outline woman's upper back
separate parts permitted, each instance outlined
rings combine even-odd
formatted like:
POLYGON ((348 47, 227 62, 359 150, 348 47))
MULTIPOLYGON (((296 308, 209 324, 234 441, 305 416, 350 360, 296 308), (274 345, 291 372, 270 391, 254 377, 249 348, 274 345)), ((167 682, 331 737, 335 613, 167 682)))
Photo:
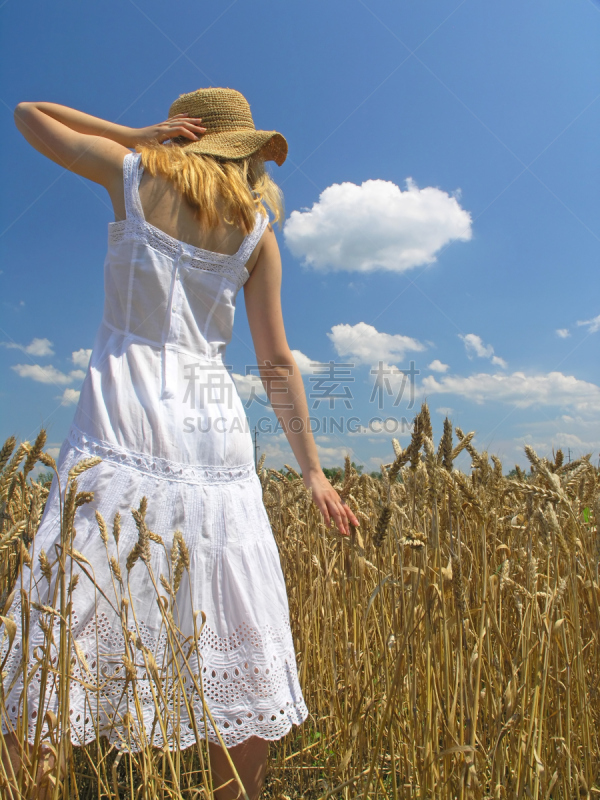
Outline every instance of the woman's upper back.
POLYGON ((217 202, 218 226, 211 228, 203 226, 199 220, 197 212, 171 182, 160 175, 152 175, 143 168, 139 154, 129 153, 124 157, 122 188, 118 185, 110 192, 115 215, 115 222, 110 224, 112 228, 119 228, 129 220, 137 219, 151 228, 159 235, 164 234, 164 239, 169 239, 216 256, 218 261, 223 257, 241 259, 244 267, 244 278, 248 277, 257 259, 260 248, 256 247, 269 220, 257 212, 255 229, 247 235, 239 225, 227 220, 222 200, 217 202))
POLYGON ((220 225, 215 229, 203 229, 194 210, 183 196, 179 194, 171 182, 159 175, 153 176, 144 171, 139 187, 139 194, 146 221, 175 238, 202 249, 228 255, 237 253, 246 235, 237 225, 225 221, 221 202, 219 209, 220 225))
POLYGON ((123 175, 125 218, 109 224, 109 246, 105 269, 105 304, 103 320, 110 329, 140 343, 168 347, 209 359, 221 357, 231 337, 237 292, 248 278, 247 263, 268 224, 268 219, 257 210, 254 230, 246 236, 239 237, 230 249, 238 245, 234 254, 213 251, 179 239, 156 226, 146 219, 138 188, 143 173, 138 154, 130 153, 124 157, 123 175))

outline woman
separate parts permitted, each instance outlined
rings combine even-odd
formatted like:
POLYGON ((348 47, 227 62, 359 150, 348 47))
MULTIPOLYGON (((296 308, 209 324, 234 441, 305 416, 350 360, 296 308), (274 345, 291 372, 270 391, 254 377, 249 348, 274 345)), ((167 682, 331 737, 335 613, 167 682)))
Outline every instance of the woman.
MULTIPOLYGON (((263 167, 267 159, 282 165, 287 153, 286 139, 275 131, 256 131, 247 100, 235 90, 211 88, 179 96, 164 123, 140 129, 126 128, 57 104, 28 102, 17 105, 16 126, 32 146, 56 163, 107 188, 114 209, 105 268, 105 306, 71 428, 59 454, 58 469, 64 489, 69 469, 83 458, 99 456, 102 460, 78 476, 78 490, 95 494, 75 512, 78 559, 72 568, 81 578, 72 595, 71 633, 77 644, 72 666, 70 733, 75 745, 104 734, 119 748, 136 750, 147 744, 187 747, 204 735, 202 699, 191 685, 201 673, 214 787, 234 777, 215 726, 250 798, 257 798, 263 782, 269 741, 280 738, 308 715, 298 681, 286 593, 278 552, 263 504, 245 412, 223 360, 231 336, 236 295, 242 284, 259 374, 302 471, 303 480, 328 525, 335 523, 343 536, 358 521, 324 476, 309 427, 307 405, 302 380, 286 340, 280 303, 281 259, 265 203, 281 225, 283 214, 280 192, 263 167), (156 600, 158 576, 167 595, 177 599, 179 628, 185 637, 194 637, 194 608, 207 616, 198 639, 201 659, 190 655, 189 703, 165 704, 162 729, 155 714, 156 696, 143 666, 149 653, 160 666, 168 653, 164 610, 156 600), (135 645, 128 675, 122 669, 128 630, 135 645), (91 683, 96 688, 92 705, 82 687, 91 683), (115 541, 105 533, 117 518, 115 541), (132 732, 131 713, 138 718, 132 732)), ((47 686, 42 703, 39 678, 29 683, 25 720, 19 631, 5 668, 6 715, 15 729, 21 720, 33 742, 36 721, 57 708, 57 687, 47 686)), ((37 534, 31 571, 24 567, 23 586, 31 586, 38 606, 51 603, 57 579, 47 560, 60 543, 58 486, 55 476, 37 534)), ((30 653, 46 641, 33 611, 27 644, 30 653)), ((14 765, 18 766, 17 738, 2 721, 14 765)), ((215 796, 220 799, 239 796, 235 779, 215 796)), ((20 625, 20 601, 18 592, 10 611, 20 625)))

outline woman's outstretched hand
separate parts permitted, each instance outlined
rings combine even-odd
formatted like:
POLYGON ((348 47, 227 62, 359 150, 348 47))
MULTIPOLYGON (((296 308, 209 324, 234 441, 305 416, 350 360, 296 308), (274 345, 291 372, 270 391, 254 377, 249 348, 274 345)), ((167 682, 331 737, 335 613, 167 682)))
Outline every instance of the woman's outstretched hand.
POLYGON ((156 125, 135 129, 135 135, 136 143, 142 144, 147 142, 158 141, 161 143, 174 138, 183 137, 193 141, 200 139, 202 135, 206 132, 206 128, 201 126, 201 118, 191 117, 184 113, 174 116, 156 125))
POLYGON ((359 527, 359 522, 347 504, 342 500, 321 469, 307 474, 304 481, 307 488, 312 489, 312 499, 323 515, 327 527, 334 523, 342 535, 348 536, 350 532, 349 524, 359 527))

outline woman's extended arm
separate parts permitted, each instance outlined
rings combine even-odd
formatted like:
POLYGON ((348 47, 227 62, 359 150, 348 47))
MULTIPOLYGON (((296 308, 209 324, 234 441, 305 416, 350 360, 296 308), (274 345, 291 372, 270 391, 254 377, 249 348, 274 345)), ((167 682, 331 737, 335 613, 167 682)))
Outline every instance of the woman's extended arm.
POLYGON ((286 339, 281 309, 280 293, 281 285, 281 261, 278 244, 270 224, 261 241, 259 254, 245 287, 245 303, 256 353, 259 372, 275 414, 280 421, 300 467, 305 485, 312 490, 314 502, 322 513, 328 526, 334 520, 341 534, 349 535, 349 523, 358 526, 359 522, 347 505, 343 503, 321 469, 315 442, 309 427, 309 415, 303 381, 286 339), (291 420, 297 420, 294 425, 290 427, 291 420))
POLYGON ((194 140, 206 130, 199 125, 200 120, 178 115, 157 125, 135 128, 119 125, 62 105, 46 102, 21 102, 15 109, 15 122, 18 129, 32 146, 47 157, 64 167, 109 188, 116 174, 120 179, 124 155, 137 144, 152 140, 163 141, 181 135, 194 140))

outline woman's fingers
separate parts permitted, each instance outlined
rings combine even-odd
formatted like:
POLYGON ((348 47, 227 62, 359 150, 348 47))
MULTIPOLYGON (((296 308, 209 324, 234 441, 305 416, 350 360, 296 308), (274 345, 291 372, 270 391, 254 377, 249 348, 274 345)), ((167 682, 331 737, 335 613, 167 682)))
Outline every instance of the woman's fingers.
POLYGON ((174 117, 167 120, 165 124, 174 125, 189 125, 195 127, 201 127, 205 129, 200 123, 202 122, 201 118, 197 118, 184 116, 174 117))
POLYGON ((324 518, 325 527, 329 528, 335 521, 334 510, 328 497, 324 497, 318 502, 318 506, 324 518))
POLYGON ((340 499, 332 501, 331 515, 333 518, 339 530, 342 535, 348 535, 349 531, 347 528, 346 516, 340 499))
POLYGON ((178 115, 169 119, 157 126, 161 137, 171 139, 180 136, 193 140, 200 138, 201 135, 206 132, 206 128, 200 124, 201 119, 189 117, 185 115, 178 115))
POLYGON ((342 536, 350 536, 350 524, 359 528, 359 521, 345 502, 336 491, 330 487, 323 494, 319 493, 314 499, 315 503, 319 509, 323 516, 325 525, 328 529, 334 523, 342 536))
POLYGON ((342 500, 342 504, 347 518, 350 523, 355 527, 359 527, 359 521, 346 503, 342 500))
POLYGON ((188 127, 201 129, 206 131, 206 128, 200 124, 201 120, 191 118, 193 119, 186 119, 178 121, 179 122, 175 124, 182 125, 188 127))
POLYGON ((197 133, 203 133, 206 129, 199 126, 195 126, 183 124, 178 125, 170 128, 169 133, 170 131, 171 136, 178 135, 182 135, 188 138, 193 138, 197 136, 197 133))

